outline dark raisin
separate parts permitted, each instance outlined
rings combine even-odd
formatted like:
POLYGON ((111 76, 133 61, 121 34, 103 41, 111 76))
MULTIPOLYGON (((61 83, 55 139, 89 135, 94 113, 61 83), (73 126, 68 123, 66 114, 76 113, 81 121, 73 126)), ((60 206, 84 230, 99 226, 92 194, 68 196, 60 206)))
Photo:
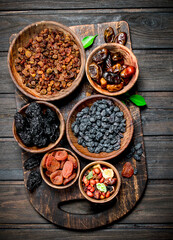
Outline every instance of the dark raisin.
POLYGON ((23 115, 17 112, 14 117, 15 120, 15 124, 17 132, 23 131, 25 127, 26 123, 25 118, 22 116, 23 115))
POLYGON ((141 145, 143 144, 139 143, 135 145, 135 150, 137 150, 141 148, 143 146, 141 145))
POLYGON ((135 154, 133 155, 135 156, 133 156, 136 161, 140 161, 141 160, 139 155, 135 154))
POLYGON ((134 175, 137 175, 138 171, 136 167, 134 170, 134 175))
POLYGON ((39 116, 41 113, 41 107, 38 103, 34 102, 30 103, 30 104, 27 108, 25 112, 26 116, 29 118, 36 117, 34 116, 39 116))

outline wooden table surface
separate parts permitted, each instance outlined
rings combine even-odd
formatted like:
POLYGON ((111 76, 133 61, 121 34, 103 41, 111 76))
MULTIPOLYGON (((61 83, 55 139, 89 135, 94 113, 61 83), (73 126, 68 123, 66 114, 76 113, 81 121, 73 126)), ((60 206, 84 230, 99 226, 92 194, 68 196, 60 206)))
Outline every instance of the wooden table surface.
POLYGON ((72 1, 68 0, 58 1, 54 0, 50 1, 39 0, 35 1, 15 0, 0 0, 0 113, 0 149, 1 153, 0 164, 0 239, 24 239, 28 240, 33 239, 87 239, 91 240, 100 239, 139 239, 172 239, 173 229, 173 132, 173 32, 173 1, 169 0, 131 0, 117 1, 107 0, 103 1, 87 0, 80 0, 72 1), (7 53, 9 46, 9 37, 14 33, 18 32, 27 25, 40 20, 50 20, 59 22, 69 26, 73 25, 99 23, 124 20, 129 23, 133 50, 138 59, 139 64, 140 74, 137 85, 140 94, 145 97, 148 106, 141 111, 148 169, 148 184, 143 198, 131 213, 119 221, 107 227, 86 232, 72 231, 60 228, 50 223, 39 215, 32 207, 27 198, 24 186, 21 156, 21 151, 14 139, 12 133, 12 124, 13 116, 16 110, 15 95, 14 96, 15 88, 10 77, 7 66, 7 53))

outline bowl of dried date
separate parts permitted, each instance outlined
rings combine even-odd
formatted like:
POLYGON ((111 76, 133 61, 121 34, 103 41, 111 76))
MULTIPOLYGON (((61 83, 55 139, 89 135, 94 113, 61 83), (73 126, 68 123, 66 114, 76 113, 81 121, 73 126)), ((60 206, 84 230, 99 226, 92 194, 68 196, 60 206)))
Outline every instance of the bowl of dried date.
POLYGON ((85 158, 89 160, 96 161, 100 160, 105 161, 116 157, 122 153, 126 149, 130 142, 132 138, 134 129, 132 117, 127 107, 122 102, 115 98, 101 95, 94 95, 83 99, 74 106, 68 116, 66 124, 66 134, 70 145, 76 153, 85 158))
POLYGON ((80 170, 80 164, 79 160, 75 154, 71 151, 69 149, 63 148, 55 148, 44 155, 40 165, 40 172, 42 177, 46 184, 47 184, 51 187, 57 189, 64 189, 69 187, 75 183, 79 176, 80 170))
POLYGON ((85 60, 85 53, 81 42, 75 33, 68 27, 56 22, 48 21, 40 21, 32 24, 26 27, 17 34, 10 46, 8 54, 8 66, 11 77, 16 86, 22 93, 35 100, 52 101, 62 99, 74 91, 81 81, 84 74, 85 60))
POLYGON ((48 151, 55 147, 61 140, 64 134, 65 128, 65 122, 63 116, 58 108, 54 105, 50 103, 41 101, 37 101, 31 103, 24 106, 14 115, 13 128, 12 127, 14 137, 17 142, 21 148, 28 152, 35 153, 43 153, 48 151))
POLYGON ((121 179, 119 173, 115 167, 111 164, 107 162, 102 161, 98 161, 97 163, 93 162, 84 167, 80 174, 78 184, 79 182, 79 188, 84 197, 88 200, 94 203, 105 203, 110 201, 117 196, 118 193, 121 185, 121 179))
POLYGON ((115 96, 123 94, 130 90, 136 82, 138 78, 139 72, 138 63, 136 58, 134 54, 126 47, 118 43, 106 43, 98 47, 93 50, 88 57, 85 67, 87 77, 89 82, 95 90, 105 95, 111 96, 115 96))

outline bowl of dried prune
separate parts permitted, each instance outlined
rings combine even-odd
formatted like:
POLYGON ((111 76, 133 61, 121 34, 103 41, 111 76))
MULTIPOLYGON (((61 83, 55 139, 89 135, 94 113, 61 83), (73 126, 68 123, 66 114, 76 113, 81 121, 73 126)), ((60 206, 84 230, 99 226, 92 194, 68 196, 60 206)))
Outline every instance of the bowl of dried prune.
POLYGON ((14 115, 13 128, 13 134, 15 139, 18 143, 20 147, 29 152, 36 153, 43 153, 50 150, 58 144, 62 138, 64 134, 65 128, 65 122, 63 116, 58 108, 52 104, 45 102, 41 101, 37 101, 31 103, 24 106, 14 115))
POLYGON ((85 68, 88 80, 94 89, 101 93, 105 95, 112 96, 116 96, 125 93, 131 89, 134 85, 138 79, 139 71, 137 60, 134 54, 126 47, 120 44, 116 43, 106 43, 96 48, 92 51, 88 57, 85 68))
POLYGON ((22 93, 35 100, 50 101, 61 99, 69 95, 80 83, 84 74, 85 62, 85 52, 81 42, 76 34, 68 27, 57 22, 49 21, 41 21, 29 25, 19 32, 11 43, 8 54, 8 66, 11 77, 16 86, 22 93))
POLYGON ((79 188, 84 197, 88 200, 94 203, 105 203, 110 201, 117 196, 118 193, 121 185, 121 179, 118 170, 111 164, 107 162, 102 161, 98 161, 97 163, 93 162, 84 167, 80 174, 78 184, 79 182, 79 188))
POLYGON ((63 148, 55 148, 50 151, 44 155, 40 165, 40 172, 43 179, 50 187, 57 189, 64 189, 69 187, 75 183, 79 176, 80 170, 80 164, 79 160, 75 154, 71 151, 69 149, 63 148))
POLYGON ((115 98, 101 95, 94 95, 83 99, 75 105, 69 114, 67 119, 66 126, 66 133, 68 141, 70 145, 76 153, 85 158, 89 160, 95 161, 100 160, 108 160, 116 157, 120 154, 126 149, 130 142, 132 138, 134 129, 132 117, 127 107, 122 102, 115 98))

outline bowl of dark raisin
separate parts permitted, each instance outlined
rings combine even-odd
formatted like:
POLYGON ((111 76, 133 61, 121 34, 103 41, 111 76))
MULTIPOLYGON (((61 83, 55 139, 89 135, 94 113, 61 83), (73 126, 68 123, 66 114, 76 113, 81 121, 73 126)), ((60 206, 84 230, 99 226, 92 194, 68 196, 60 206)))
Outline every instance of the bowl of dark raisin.
POLYGON ((45 102, 41 101, 37 101, 31 103, 24 106, 15 114, 13 124, 13 134, 15 139, 18 143, 20 147, 29 152, 36 153, 43 153, 48 151, 55 147, 59 143, 62 138, 64 134, 65 128, 65 122, 63 117, 60 111, 57 107, 52 104, 45 102))
POLYGON ((76 34, 68 27, 57 22, 49 21, 41 21, 28 25, 16 35, 10 46, 8 56, 8 66, 11 77, 16 86, 22 93, 35 100, 50 101, 61 99, 69 95, 80 83, 84 74, 85 62, 85 52, 81 42, 76 34))
POLYGON ((139 71, 137 60, 134 54, 126 47, 120 44, 116 43, 106 43, 96 48, 92 51, 88 57, 85 68, 88 80, 94 89, 101 93, 105 95, 111 96, 115 96, 123 94, 130 90, 134 85, 138 79, 139 71))
POLYGON ((66 133, 69 143, 75 152, 84 158, 94 161, 99 160, 108 160, 118 156, 120 154, 126 149, 132 139, 134 127, 133 126, 133 121, 130 113, 127 107, 120 101, 118 99, 101 95, 94 95, 83 99, 75 105, 69 114, 67 119, 66 126, 66 133))
POLYGON ((102 161, 98 161, 97 163, 93 162, 84 167, 80 174, 78 184, 79 182, 79 188, 83 196, 88 200, 94 203, 105 203, 110 201, 117 196, 118 193, 121 185, 121 179, 118 170, 111 164, 107 162, 102 161))

